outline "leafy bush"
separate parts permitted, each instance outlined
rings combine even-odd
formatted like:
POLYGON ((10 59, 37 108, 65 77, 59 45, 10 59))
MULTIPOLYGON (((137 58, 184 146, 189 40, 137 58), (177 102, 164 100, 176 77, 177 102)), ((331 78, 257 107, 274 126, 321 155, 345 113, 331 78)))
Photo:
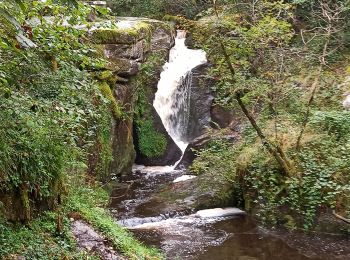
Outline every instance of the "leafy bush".
POLYGON ((0 116, 2 120, 0 127, 0 192, 12 194, 20 193, 22 206, 26 209, 26 216, 20 216, 21 220, 30 218, 30 208, 38 200, 57 197, 62 191, 63 181, 75 162, 86 162, 92 147, 97 139, 102 145, 101 152, 104 156, 98 160, 102 171, 110 158, 109 130, 111 114, 108 108, 111 101, 105 98, 88 72, 92 69, 99 70, 105 65, 105 61, 94 57, 94 50, 79 40, 85 32, 77 29, 73 26, 84 23, 89 10, 86 6, 74 9, 50 2, 32 1, 23 4, 22 8, 7 1, 0 3, 0 9, 8 15, 0 17, 0 55, 0 116), (42 17, 49 14, 55 15, 50 18, 42 17), (63 26, 66 22, 71 26, 63 26), (64 17, 70 17, 69 21, 64 17))
POLYGON ((349 138, 350 134, 350 112, 346 111, 320 111, 315 113, 313 117, 311 119, 311 123, 316 127, 322 127, 320 128, 330 134, 334 135, 337 139, 344 139, 349 138))
POLYGON ((239 174, 237 163, 235 159, 239 153, 239 147, 238 147, 224 139, 218 138, 206 144, 205 148, 196 151, 197 157, 189 169, 192 174, 201 175, 198 179, 198 184, 200 189, 203 193, 210 192, 214 196, 211 201, 207 202, 209 207, 213 205, 209 203, 215 203, 215 206, 228 205, 234 202, 238 206, 242 206, 243 201, 238 179, 239 179, 237 172, 239 174))
POLYGON ((31 227, 20 226, 4 222, 0 220, 0 259, 14 259, 18 257, 23 257, 27 259, 57 259, 70 257, 76 259, 95 259, 91 256, 88 256, 86 253, 78 251, 74 240, 70 230, 70 221, 65 217, 63 224, 63 228, 61 236, 57 236, 56 229, 56 216, 52 213, 45 213, 45 214, 31 223, 31 227))

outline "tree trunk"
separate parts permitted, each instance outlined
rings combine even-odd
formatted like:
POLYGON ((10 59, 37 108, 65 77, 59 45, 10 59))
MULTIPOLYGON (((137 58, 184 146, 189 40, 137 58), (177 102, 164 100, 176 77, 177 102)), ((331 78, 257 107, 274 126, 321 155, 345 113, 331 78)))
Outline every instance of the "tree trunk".
POLYGON ((284 175, 289 176, 290 176, 290 164, 285 155, 285 154, 281 148, 277 145, 277 149, 272 145, 270 143, 265 136, 254 118, 248 110, 244 104, 239 93, 236 94, 236 99, 241 109, 255 130, 261 141, 263 145, 268 151, 275 159, 282 169, 283 169, 284 175))

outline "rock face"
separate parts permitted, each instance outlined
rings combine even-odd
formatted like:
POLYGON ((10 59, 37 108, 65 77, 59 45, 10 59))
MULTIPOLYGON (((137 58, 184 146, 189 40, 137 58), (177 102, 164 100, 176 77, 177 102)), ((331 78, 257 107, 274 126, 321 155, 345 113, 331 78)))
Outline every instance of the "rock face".
POLYGON ((208 77, 207 77, 209 66, 208 64, 203 64, 193 69, 191 73, 186 77, 191 77, 190 100, 189 122, 186 135, 187 141, 191 141, 196 138, 202 135, 210 125, 211 117, 211 109, 213 98, 211 91, 211 87, 214 82, 208 77))
POLYGON ((114 76, 114 83, 108 83, 117 102, 122 108, 125 115, 121 118, 113 118, 111 138, 113 154, 113 161, 110 166, 110 172, 114 175, 119 175, 131 173, 131 168, 137 155, 137 163, 152 165, 165 165, 173 163, 181 156, 181 152, 166 131, 159 117, 153 108, 153 104, 154 94, 157 89, 157 83, 161 69, 168 55, 169 50, 173 46, 175 33, 172 24, 161 22, 156 20, 141 18, 120 18, 116 17, 116 27, 110 26, 106 22, 94 23, 92 27, 87 34, 87 38, 108 61, 106 69, 112 72, 114 76), (139 149, 140 145, 137 128, 142 120, 150 120, 156 135, 161 135, 166 141, 166 147, 163 153, 153 158, 143 156, 139 149), (144 78, 143 64, 148 64, 150 57, 156 55, 161 58, 162 62, 156 65, 151 72, 147 71, 152 80, 147 82, 144 78), (142 104, 143 110, 148 112, 136 119, 134 113, 137 108, 140 97, 140 93, 145 93, 145 97, 142 104))
POLYGON ((97 254, 101 259, 110 260, 122 260, 126 259, 117 252, 116 252, 109 246, 106 238, 102 235, 98 233, 89 225, 85 222, 80 220, 75 220, 72 224, 72 232, 77 242, 78 249, 85 250, 91 254, 97 254))

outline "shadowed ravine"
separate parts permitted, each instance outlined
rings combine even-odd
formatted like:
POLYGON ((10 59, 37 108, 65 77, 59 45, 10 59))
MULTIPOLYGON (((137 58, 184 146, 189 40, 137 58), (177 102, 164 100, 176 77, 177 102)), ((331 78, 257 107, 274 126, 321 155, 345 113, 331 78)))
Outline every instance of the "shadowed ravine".
MULTIPOLYGON (((174 170, 174 166, 160 167, 154 167, 134 166, 133 174, 122 178, 119 186, 112 192, 110 208, 119 223, 128 228, 144 243, 161 249, 168 259, 222 259, 243 260, 264 259, 268 260, 281 259, 299 260, 304 259, 350 259, 350 250, 347 246, 348 241, 341 237, 319 236, 314 236, 279 230, 269 231, 260 227, 244 212, 236 208, 212 209, 195 211, 188 197, 181 199, 168 196, 169 192, 179 187, 185 182, 191 182, 194 176, 186 175, 186 170, 174 170)), ((155 100, 154 105, 162 120, 165 127, 170 135, 182 150, 186 148, 188 141, 184 133, 189 120, 188 113, 188 99, 191 92, 191 77, 187 77, 188 81, 184 83, 183 80, 191 71, 195 67, 206 62, 205 53, 199 50, 189 50, 184 44, 184 35, 182 31, 177 37, 175 47, 171 50, 169 61, 164 67, 155 100)))

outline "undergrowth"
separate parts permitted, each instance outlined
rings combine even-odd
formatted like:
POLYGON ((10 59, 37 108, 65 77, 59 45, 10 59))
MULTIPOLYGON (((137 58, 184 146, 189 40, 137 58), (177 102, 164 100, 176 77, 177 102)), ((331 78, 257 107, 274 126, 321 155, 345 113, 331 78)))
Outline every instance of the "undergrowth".
POLYGON ((39 217, 32 221, 26 226, 19 224, 13 224, 6 222, 0 215, 0 259, 14 259, 18 257, 24 257, 28 259, 100 259, 93 254, 78 250, 72 233, 70 229, 71 221, 69 217, 73 212, 92 226, 97 231, 104 235, 113 246, 116 251, 121 253, 131 259, 163 259, 163 257, 156 249, 147 247, 135 239, 131 233, 125 228, 116 223, 116 221, 105 207, 108 202, 109 196, 99 183, 91 184, 86 184, 84 175, 77 175, 72 179, 68 180, 69 192, 65 198, 61 210, 63 227, 60 233, 57 232, 57 212, 46 212, 39 217))
POLYGON ((64 218, 63 225, 63 231, 60 235, 56 233, 56 213, 48 212, 31 222, 29 226, 18 225, 7 223, 2 219, 0 217, 0 259, 8 260, 23 257, 27 259, 98 259, 97 257, 78 251, 74 240, 72 234, 69 229, 70 223, 67 217, 64 218))
POLYGON ((72 188, 68 198, 66 210, 72 212, 76 212, 80 214, 82 218, 90 224, 97 230, 103 234, 113 245, 115 249, 122 253, 131 259, 162 259, 162 255, 155 249, 144 246, 141 242, 137 241, 127 229, 117 224, 115 219, 111 215, 104 207, 108 202, 108 193, 101 187, 99 187, 96 183, 94 187, 86 186, 83 183, 74 189, 72 188))

